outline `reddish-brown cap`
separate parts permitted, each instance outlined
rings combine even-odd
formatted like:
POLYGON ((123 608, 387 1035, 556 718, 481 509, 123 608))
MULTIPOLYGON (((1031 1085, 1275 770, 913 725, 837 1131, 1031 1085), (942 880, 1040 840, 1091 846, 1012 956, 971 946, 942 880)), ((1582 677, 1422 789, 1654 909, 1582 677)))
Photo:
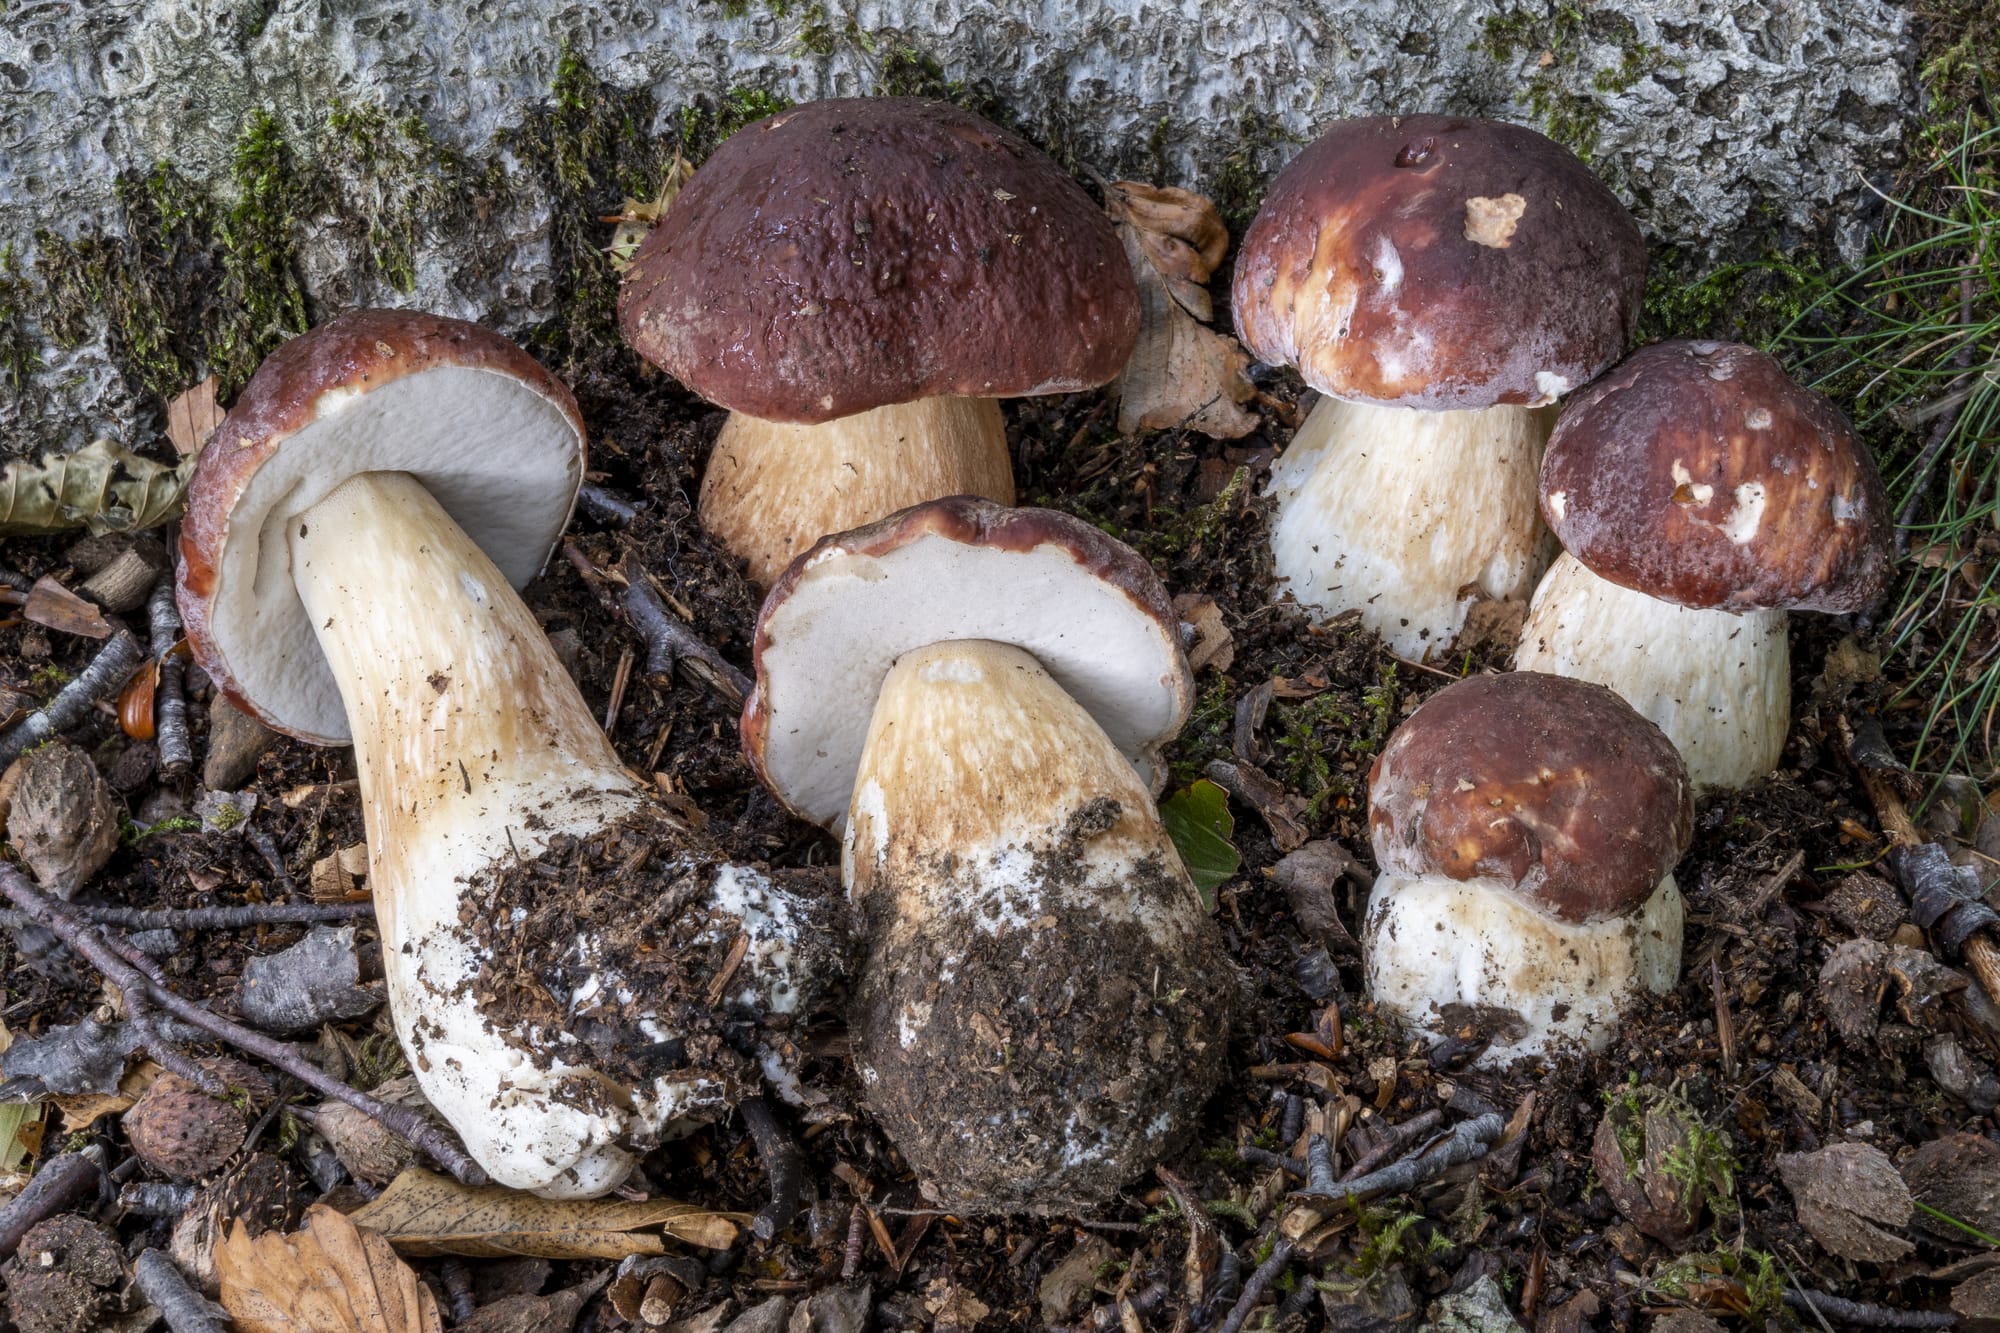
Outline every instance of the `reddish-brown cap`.
POLYGON ((1632 912, 1650 897, 1687 847, 1694 829, 1691 789, 1681 757, 1667 736, 1607 687, 1572 678, 1525 671, 1460 680, 1429 698, 1395 732, 1372 767, 1369 826, 1380 869, 1410 878, 1434 875, 1460 880, 1491 878, 1544 912, 1575 923, 1603 919, 1632 912))
POLYGON ((1136 287, 1109 218, 1051 160, 1018 137, 948 103, 908 97, 823 100, 779 113, 737 131, 698 170, 638 251, 620 292, 620 322, 631 345, 712 402, 765 420, 816 423, 926 396, 1007 397, 1081 390, 1113 379, 1132 352, 1140 317, 1136 287))
POLYGON ((755 688, 744 705, 741 728, 744 753, 764 784, 799 817, 834 830, 843 826, 878 690, 891 665, 907 651, 947 640, 978 639, 1010 644, 1027 651, 1090 714, 1148 782, 1156 782, 1158 750, 1178 733, 1192 704, 1192 672, 1178 640, 1178 618, 1157 575, 1135 551, 1079 518, 1039 508, 1014 508, 963 495, 921 504, 854 531, 826 537, 793 561, 765 598, 755 637, 755 688))
POLYGON ((1258 359, 1296 366, 1310 385, 1343 400, 1435 410, 1550 403, 1615 361, 1631 340, 1643 294, 1646 254, 1638 227, 1613 194, 1572 153, 1530 129, 1492 121, 1425 115, 1355 119, 1336 123, 1280 172, 1242 243, 1231 293, 1239 337, 1258 359))
POLYGON ((346 743, 347 723, 341 698, 291 579, 282 523, 360 472, 395 471, 415 475, 517 587, 537 573, 566 523, 583 471, 585 430, 570 391, 515 344, 473 323, 411 311, 363 310, 345 314, 285 344, 263 362, 199 457, 181 530, 178 599, 190 648, 207 673, 237 704, 275 729, 324 744, 346 743))
POLYGON ((1893 548, 1889 504, 1869 451, 1831 402, 1793 382, 1770 355, 1741 344, 1677 341, 1654 344, 1635 353, 1568 403, 1546 449, 1541 472, 1542 511, 1567 551, 1605 580, 1687 607, 1733 610, 1803 609, 1839 612, 1863 609, 1880 595, 1890 574, 1893 548))

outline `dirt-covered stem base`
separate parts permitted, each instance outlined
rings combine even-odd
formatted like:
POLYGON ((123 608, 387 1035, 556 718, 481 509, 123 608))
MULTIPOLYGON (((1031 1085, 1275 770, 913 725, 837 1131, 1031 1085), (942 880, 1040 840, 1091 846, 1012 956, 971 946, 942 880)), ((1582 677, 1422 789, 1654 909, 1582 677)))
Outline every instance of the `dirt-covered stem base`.
POLYGON ((1236 985, 1218 936, 1158 819, 1147 787, 1094 721, 1026 652, 1003 644, 962 640, 907 653, 888 674, 877 703, 849 816, 843 870, 863 918, 869 954, 853 1013, 855 1051, 871 1106, 936 1203, 974 1212, 1087 1211, 1185 1142, 1219 1076, 1236 985))

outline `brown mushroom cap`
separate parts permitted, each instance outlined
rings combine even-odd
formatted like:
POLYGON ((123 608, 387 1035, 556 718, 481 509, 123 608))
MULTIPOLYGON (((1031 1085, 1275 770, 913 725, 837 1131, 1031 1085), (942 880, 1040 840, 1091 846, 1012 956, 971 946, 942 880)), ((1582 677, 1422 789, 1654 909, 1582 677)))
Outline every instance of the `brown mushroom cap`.
POLYGON ((1138 553, 1080 519, 1049 510, 1009 507, 962 495, 921 504, 854 531, 826 537, 791 563, 764 601, 754 641, 756 687, 743 706, 741 731, 744 753, 764 784, 799 817, 837 831, 843 826, 881 682, 900 655, 942 641, 979 639, 1011 644, 1028 652, 1092 717, 1147 782, 1154 782, 1158 749, 1179 732, 1192 703, 1192 672, 1178 641, 1178 619, 1156 574, 1138 553))
POLYGON ((571 393, 517 345, 473 323, 411 311, 363 310, 344 314, 285 344, 264 361, 203 451, 190 484, 180 540, 179 603, 190 648, 207 673, 239 706, 275 729, 320 743, 346 743, 349 728, 341 696, 292 582, 284 523, 359 472, 405 472, 417 477, 517 588, 535 576, 567 522, 584 465, 584 428, 571 393))
POLYGON ((1772 356, 1741 344, 1675 341, 1655 344, 1633 354, 1569 402, 1548 444, 1541 471, 1542 512, 1565 548, 1600 578, 1663 600, 1696 609, 1856 611, 1874 602, 1889 578, 1893 548, 1889 504, 1871 455, 1842 414, 1823 397, 1794 383, 1772 356))
POLYGON ((1396 731, 1372 767, 1369 826, 1378 862, 1384 871, 1408 877, 1495 878, 1540 910, 1569 922, 1595 921, 1632 912, 1650 897, 1687 847, 1694 829, 1691 790, 1681 757, 1666 736, 1615 693, 1595 683, 1532 671, 1463 679, 1430 697, 1396 731))
POLYGON ((1125 256, 1106 214, 1047 157, 1014 135, 946 102, 885 97, 812 102, 752 123, 728 139, 700 168, 642 244, 622 285, 619 319, 630 344, 708 400, 761 419, 812 424, 926 396, 1007 397, 1081 390, 1113 379, 1130 355, 1139 327, 1138 295, 1125 256))
POLYGON ((1241 246, 1232 292, 1238 336, 1259 360, 1295 365, 1309 384, 1340 399, 1433 410, 1548 403, 1593 377, 1623 353, 1636 326, 1644 285, 1646 249, 1636 224, 1616 198, 1572 153, 1530 129, 1492 121, 1422 115, 1338 121, 1279 173, 1241 246))

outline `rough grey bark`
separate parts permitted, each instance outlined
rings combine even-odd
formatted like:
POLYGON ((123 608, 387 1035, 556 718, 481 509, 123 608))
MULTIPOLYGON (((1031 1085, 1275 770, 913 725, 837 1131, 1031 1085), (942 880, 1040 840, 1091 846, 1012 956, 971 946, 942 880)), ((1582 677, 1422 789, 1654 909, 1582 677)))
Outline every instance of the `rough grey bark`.
POLYGON ((0 14, 0 324, 15 327, 15 374, 0 360, 0 454, 74 447, 99 432, 138 446, 152 441, 160 393, 129 374, 130 348, 95 327, 71 328, 58 351, 41 323, 37 233, 120 236, 126 216, 114 188, 165 162, 227 202, 246 118, 267 110, 295 152, 310 160, 333 108, 374 105, 422 117, 421 133, 493 174, 474 208, 426 197, 371 159, 330 163, 337 187, 293 221, 293 266, 311 319, 359 303, 413 304, 518 330, 550 316, 557 294, 550 187, 498 138, 546 102, 565 46, 611 86, 652 92, 657 119, 642 132, 672 135, 681 108, 751 86, 798 99, 869 92, 916 52, 1077 163, 1214 190, 1231 180, 1254 187, 1329 119, 1368 112, 1464 111, 1540 123, 1587 152, 1655 238, 1713 253, 1754 227, 1831 228, 1849 254, 1860 244, 1866 180, 1894 163, 1910 89, 1908 16, 1890 0, 1645 0, 1578 7, 1566 0, 1049 0, 849 0, 711 3, 634 0, 11 0, 0 14), (411 233, 406 273, 372 259, 373 217, 397 209, 426 223, 411 233))

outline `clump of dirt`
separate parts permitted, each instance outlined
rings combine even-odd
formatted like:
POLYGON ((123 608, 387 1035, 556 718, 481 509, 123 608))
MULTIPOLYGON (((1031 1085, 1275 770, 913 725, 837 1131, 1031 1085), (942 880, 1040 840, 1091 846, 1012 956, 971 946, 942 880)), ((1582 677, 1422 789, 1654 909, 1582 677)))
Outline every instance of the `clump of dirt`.
POLYGON ((558 1053, 552 1043, 530 1040, 527 1033, 572 1033, 590 1052, 595 1068, 616 1082, 637 1087, 664 1076, 712 1082, 732 1101, 757 1089, 757 1049, 787 1038, 842 970, 843 910, 834 878, 826 870, 794 869, 770 877, 746 868, 729 868, 710 842, 664 808, 647 803, 617 822, 586 836, 556 834, 540 856, 503 860, 468 884, 461 897, 459 934, 482 962, 469 984, 488 1022, 546 1071, 558 1053), (723 876, 738 888, 732 893, 717 889, 723 876))

